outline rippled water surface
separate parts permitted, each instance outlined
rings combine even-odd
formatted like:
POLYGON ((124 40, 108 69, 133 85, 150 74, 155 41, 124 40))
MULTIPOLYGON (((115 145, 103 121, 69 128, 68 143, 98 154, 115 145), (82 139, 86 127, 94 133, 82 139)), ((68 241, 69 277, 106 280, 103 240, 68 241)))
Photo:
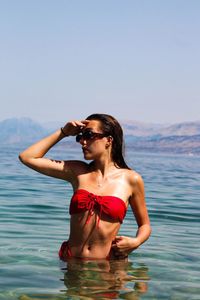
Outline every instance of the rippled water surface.
MULTIPOLYGON (((199 285, 200 271, 200 240, 199 236, 200 204, 200 157, 161 155, 145 153, 140 154, 127 151, 127 158, 129 165, 142 174, 145 182, 147 203, 153 230, 151 239, 129 256, 129 261, 125 263, 113 262, 70 261, 67 265, 59 261, 57 253, 61 242, 67 238, 69 231, 69 223, 68 206, 72 192, 70 186, 62 181, 40 175, 22 165, 17 158, 20 148, 8 147, 2 147, 1 152, 0 189, 0 227, 0 299, 18 299, 22 300, 35 299, 157 299, 200 299, 200 289, 199 285)), ((135 236, 136 226, 131 210, 129 210, 120 232, 124 235, 135 236)), ((65 159, 66 155, 60 146, 50 153, 52 157, 65 159)), ((81 158, 81 154, 76 150, 69 149, 68 158, 81 158)))

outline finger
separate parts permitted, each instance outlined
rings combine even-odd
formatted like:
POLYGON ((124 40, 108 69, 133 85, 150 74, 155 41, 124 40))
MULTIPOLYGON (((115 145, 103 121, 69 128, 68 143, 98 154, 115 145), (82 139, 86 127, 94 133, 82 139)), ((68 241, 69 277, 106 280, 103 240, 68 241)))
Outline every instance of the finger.
POLYGON ((117 238, 122 239, 125 237, 123 236, 117 236, 117 238))
POLYGON ((85 128, 85 125, 79 121, 72 121, 71 124, 73 127, 79 130, 83 128, 84 126, 85 128))
POLYGON ((86 128, 86 126, 88 122, 87 120, 87 123, 84 119, 83 121, 78 121, 76 122, 78 126, 80 129, 81 131, 85 126, 86 128))
POLYGON ((91 121, 89 120, 81 120, 81 124, 82 123, 86 125, 91 121))
POLYGON ((123 239, 121 238, 117 238, 115 241, 116 244, 119 248, 119 246, 123 245, 123 239))
POLYGON ((117 236, 116 235, 115 240, 122 240, 123 238, 123 236, 117 236))
POLYGON ((80 126, 85 126, 86 124, 85 125, 84 121, 77 120, 76 123, 80 126))
POLYGON ((114 242, 113 240, 111 247, 116 248, 118 248, 119 249, 121 245, 121 240, 115 240, 114 242))
POLYGON ((77 127, 77 121, 71 121, 70 124, 75 127, 77 127))

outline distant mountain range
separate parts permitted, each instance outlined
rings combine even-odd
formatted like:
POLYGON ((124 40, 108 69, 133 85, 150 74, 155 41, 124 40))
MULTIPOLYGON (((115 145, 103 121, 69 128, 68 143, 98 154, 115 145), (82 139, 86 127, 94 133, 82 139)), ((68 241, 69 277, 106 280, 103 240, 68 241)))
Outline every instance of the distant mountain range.
MULTIPOLYGON (((187 122, 169 125, 140 123, 132 121, 120 121, 124 130, 127 147, 137 151, 166 152, 181 153, 196 154, 200 154, 200 121, 194 122, 187 122)), ((53 125, 43 125, 28 118, 11 118, 0 122, 0 144, 5 145, 13 145, 33 142, 47 135, 60 126, 55 124, 55 129, 53 125)))
POLYGON ((13 144, 29 142, 42 138, 44 135, 48 133, 48 130, 43 127, 38 123, 28 118, 21 118, 19 119, 15 118, 11 118, 0 122, 0 143, 3 144, 13 144))
POLYGON ((143 136, 158 136, 162 137, 167 136, 189 136, 196 135, 200 134, 200 121, 192 122, 186 122, 169 125, 158 124, 154 124, 142 123, 131 121, 126 121, 121 123, 124 129, 125 134, 137 136, 139 137, 143 136))

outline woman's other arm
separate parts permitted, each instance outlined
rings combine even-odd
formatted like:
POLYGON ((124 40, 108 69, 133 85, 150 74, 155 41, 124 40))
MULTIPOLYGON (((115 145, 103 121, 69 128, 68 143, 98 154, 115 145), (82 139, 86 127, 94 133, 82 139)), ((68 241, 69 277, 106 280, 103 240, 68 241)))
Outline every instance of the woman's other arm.
POLYGON ((136 237, 138 245, 138 247, 146 241, 149 237, 151 233, 151 229, 149 217, 146 205, 145 196, 144 183, 142 177, 138 174, 137 174, 134 179, 135 183, 133 183, 133 193, 131 198, 129 202, 133 212, 135 216, 138 227, 137 234, 136 232, 136 237))
POLYGON ((131 179, 132 191, 132 195, 129 201, 137 223, 138 229, 135 237, 121 236, 116 237, 113 243, 113 247, 115 251, 115 255, 121 258, 125 257, 131 252, 136 249, 148 239, 151 233, 151 227, 145 200, 145 196, 144 185, 143 180, 139 174, 135 174, 131 179))

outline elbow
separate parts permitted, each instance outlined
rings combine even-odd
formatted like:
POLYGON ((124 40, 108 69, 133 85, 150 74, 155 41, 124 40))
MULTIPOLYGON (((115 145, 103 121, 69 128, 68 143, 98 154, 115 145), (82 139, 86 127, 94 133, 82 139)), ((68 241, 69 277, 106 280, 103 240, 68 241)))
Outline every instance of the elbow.
POLYGON ((150 220, 146 225, 148 229, 149 233, 150 236, 152 232, 152 228, 150 222, 150 220))
POLYGON ((27 161, 27 160, 24 154, 22 153, 24 152, 21 153, 18 155, 18 159, 24 164, 26 165, 27 161))
POLYGON ((150 224, 149 227, 149 237, 152 233, 152 228, 150 224))
POLYGON ((21 152, 18 156, 18 158, 23 164, 23 156, 21 152))
POLYGON ((152 232, 152 228, 150 224, 148 224, 148 238, 151 236, 152 232))
POLYGON ((146 234, 148 240, 149 238, 150 237, 152 232, 152 228, 150 224, 145 224, 146 234))

